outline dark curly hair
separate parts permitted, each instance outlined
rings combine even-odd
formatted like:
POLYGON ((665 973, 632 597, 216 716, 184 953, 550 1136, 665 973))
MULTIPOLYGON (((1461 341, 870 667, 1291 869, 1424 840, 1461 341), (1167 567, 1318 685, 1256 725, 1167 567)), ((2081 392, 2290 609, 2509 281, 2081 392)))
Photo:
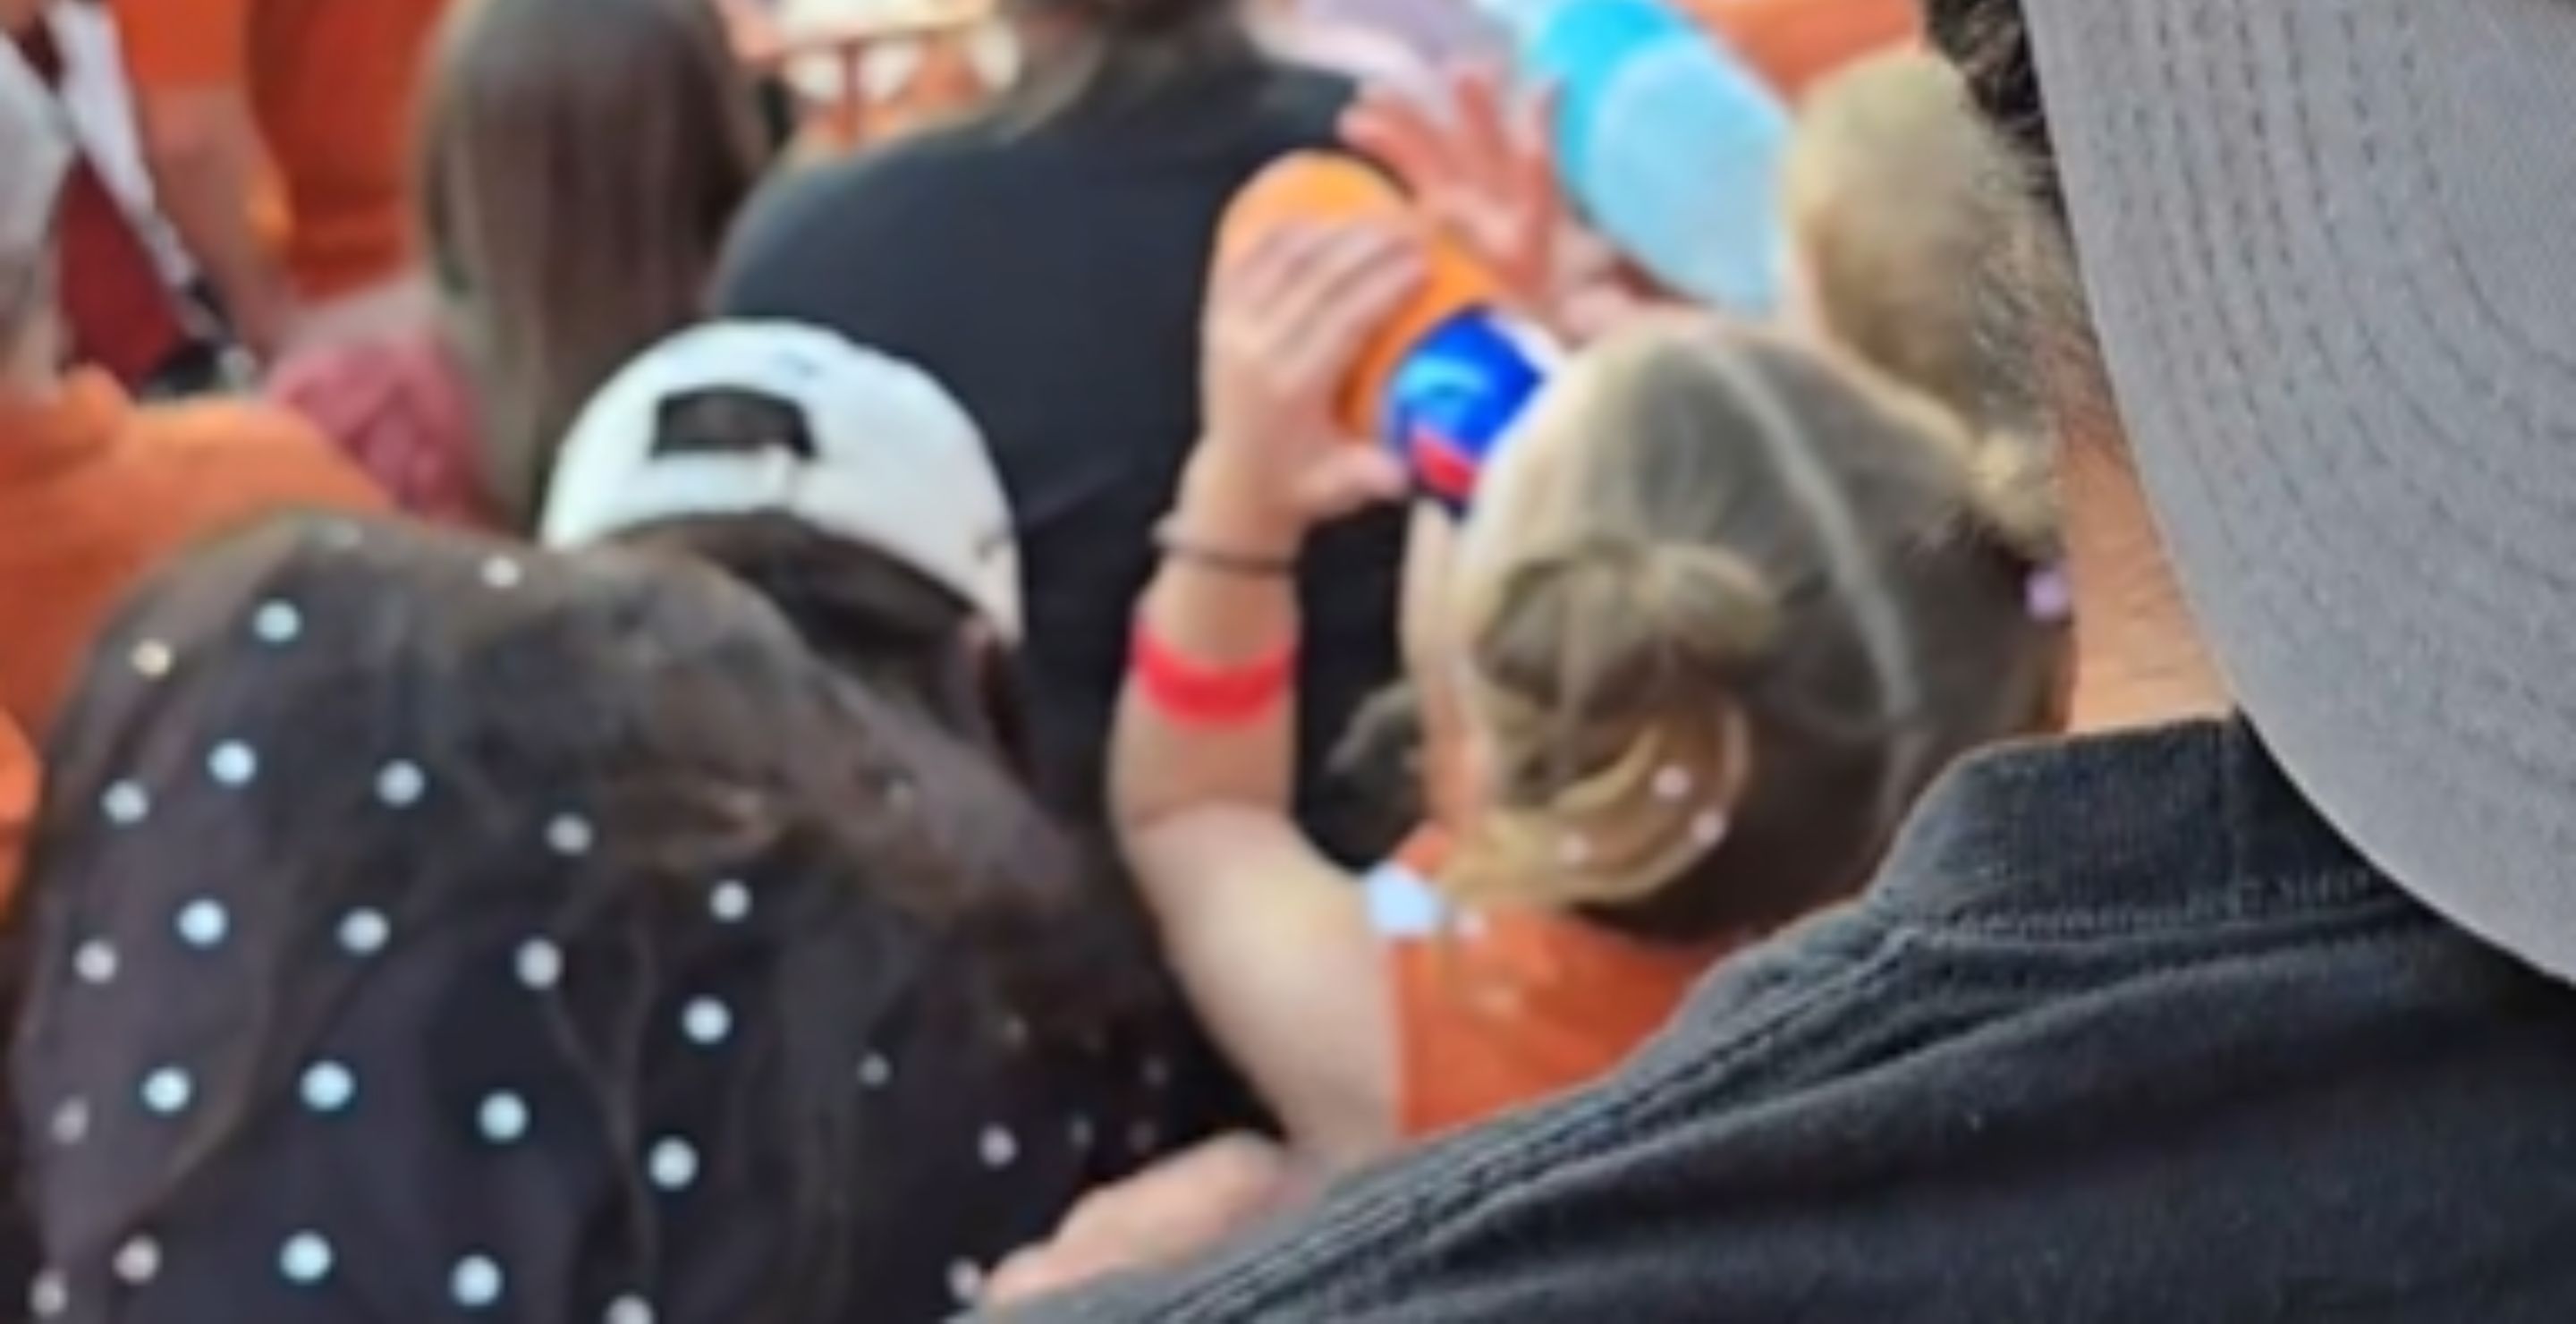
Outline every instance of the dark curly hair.
POLYGON ((1925 0, 1926 25, 1932 42, 1959 68, 1975 103, 1997 133, 2017 153, 2032 191, 2062 218, 2063 196, 2022 0, 1925 0))
MULTIPOLYGON (((335 519, 281 522, 205 549, 152 584, 109 632, 47 753, 51 782, 4 965, 19 1025, 11 1063, 22 1122, 148 1052, 188 1063, 198 1081, 185 1116, 77 1151, 50 1146, 33 1182, 54 1266, 102 1281, 107 1250, 141 1226, 211 1251, 241 1213, 314 1192, 261 1174, 343 1159, 329 1131, 288 1125, 299 1073, 328 1045, 368 1076, 378 1154, 334 1188, 354 1198, 398 1180, 421 1183, 414 1220, 506 1240, 513 1275, 656 1272, 706 1283, 735 1321, 864 1319, 897 1286, 948 1296, 938 1259, 922 1265, 923 1189, 975 1163, 971 1127, 1074 1077, 1135 1078, 1108 1058, 1155 1008, 1120 977, 1149 967, 1149 949, 1096 916, 1068 844, 1001 767, 816 657, 769 605, 722 574, 675 558, 609 551, 566 557, 406 525, 335 519), (553 1135, 571 1179, 494 1213, 437 1122, 411 1112, 505 1068, 546 1116, 581 1119, 553 1135), (678 1108, 710 1155, 700 1220, 624 1187, 620 1156, 678 1108), (733 1009, 722 1077, 671 1055, 651 1032, 712 990, 733 1009), (851 1067, 881 1049, 962 1141, 864 1094, 851 1067), (500 975, 533 933, 561 953, 562 997, 524 1004, 500 975), (167 938, 172 913, 215 915, 202 960, 167 938), (350 960, 354 916, 368 916, 380 962, 350 960), (94 965, 103 934, 126 953, 111 988, 94 965), (977 1050, 978 1028, 1008 1024, 1014 1045, 977 1050), (539 1256, 577 1223, 580 1244, 539 1256)), ((1015 1157, 1014 1180, 1036 1181, 1033 1151, 1015 1157)))
POLYGON ((1124 114, 1171 84, 1239 68, 1260 58, 1240 0, 1006 0, 1011 9, 1052 20, 1060 30, 1059 39, 1034 52, 1025 72, 995 108, 1004 123, 1023 129, 1065 115, 1124 114))

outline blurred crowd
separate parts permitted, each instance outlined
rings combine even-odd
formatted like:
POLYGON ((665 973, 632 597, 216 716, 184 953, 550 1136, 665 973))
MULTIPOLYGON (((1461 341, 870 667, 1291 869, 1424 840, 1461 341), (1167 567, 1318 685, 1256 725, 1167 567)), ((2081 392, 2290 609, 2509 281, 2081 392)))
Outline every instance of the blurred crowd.
MULTIPOLYGON (((2576 1217, 2564 1108, 2576 1036, 2541 876, 2554 819, 2370 797, 2486 776, 2463 759, 2356 774, 2368 679, 2432 690, 2429 645, 2363 649, 2323 583, 2479 584, 2336 439, 2348 337, 2382 324, 2425 251, 2537 250, 2469 198, 2438 241, 2341 239, 2356 276, 2275 276, 2317 256, 2272 234, 2344 141, 2299 52, 2374 60, 2397 0, 2286 4, 2264 19, 2206 0, 1460 0, 1003 0, 998 9, 764 0, 0 0, 0 990, 8 1020, 0 1265, 31 1320, 931 1321, 989 1309, 1043 1319, 2565 1319, 2576 1299, 2546 1235, 2576 1217), (2335 518, 2378 523, 2359 544, 2297 531, 2335 518)), ((2416 37, 2407 78, 2481 70, 2541 104, 2502 27, 2576 40, 2537 0, 2455 0, 2512 17, 2416 37)), ((2533 313, 2480 268, 2424 319, 2464 342, 2533 313)), ((2552 409, 2495 378, 2469 392, 2546 433, 2552 409)), ((2513 618, 2554 639, 2556 589, 2525 591, 2513 618)))

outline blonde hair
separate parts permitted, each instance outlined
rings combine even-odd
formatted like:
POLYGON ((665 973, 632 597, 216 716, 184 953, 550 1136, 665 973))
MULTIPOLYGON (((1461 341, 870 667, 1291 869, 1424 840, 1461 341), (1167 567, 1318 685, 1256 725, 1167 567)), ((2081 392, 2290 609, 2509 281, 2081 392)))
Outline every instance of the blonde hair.
POLYGON ((1955 416, 1870 370, 1765 335, 1694 322, 1641 327, 1596 345, 1551 387, 1514 444, 1548 445, 1563 468, 1497 517, 1511 548, 1493 550, 1468 606, 1469 697, 1492 759, 1486 797, 1463 827, 1444 885, 1465 902, 1604 908, 1651 936, 1695 940, 1770 928, 1855 889, 1916 794, 1958 752, 2036 727, 2047 710, 2060 631, 2028 610, 2029 575, 2054 557, 2054 522, 2044 475, 2018 441, 1977 439, 1955 416))
POLYGON ((474 377, 483 427, 483 482, 500 507, 523 526, 538 509, 563 432, 588 398, 626 359, 702 315, 705 290, 731 219, 754 187, 762 167, 762 137, 751 85, 734 61, 723 24, 708 0, 469 0, 452 11, 441 34, 423 111, 419 169, 427 244, 446 290, 449 329, 474 377))
POLYGON ((2010 304, 1991 299, 1989 274, 2011 237, 2011 208, 2021 196, 2008 158, 1976 112, 1957 70, 1935 55, 1910 51, 1871 58, 1820 85, 1806 104, 1784 169, 1786 203, 1801 270, 1827 335, 1880 370, 1931 396, 1965 418, 2012 426, 2032 413, 2021 368, 2021 323, 2010 304))

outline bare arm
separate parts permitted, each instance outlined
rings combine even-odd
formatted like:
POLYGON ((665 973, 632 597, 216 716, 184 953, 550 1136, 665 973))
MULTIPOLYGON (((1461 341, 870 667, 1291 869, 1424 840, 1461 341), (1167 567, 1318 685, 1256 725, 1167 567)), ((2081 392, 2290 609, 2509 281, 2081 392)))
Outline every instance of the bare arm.
POLYGON ((264 360, 282 344, 293 316, 293 292, 288 276, 257 232, 251 204, 265 168, 266 151, 251 103, 250 0, 112 0, 134 95, 142 148, 160 206, 226 306, 245 343, 264 360))
MULTIPOLYGON (((1131 686, 1114 741, 1111 776, 1123 841, 1177 970, 1211 1030, 1279 1112, 1299 1146, 1331 1163, 1355 1162, 1383 1152, 1395 1134, 1396 1037, 1379 954, 1357 885, 1313 850, 1288 818, 1294 754, 1294 702, 1277 702, 1249 721, 1214 725, 1170 718, 1140 686, 1131 686)), ((1341 446, 1326 421, 1330 391, 1367 329, 1419 278, 1410 247, 1381 233, 1343 229, 1276 236, 1220 275, 1208 318, 1208 433, 1191 465, 1170 529, 1178 543, 1259 559, 1292 561, 1312 524, 1401 487, 1401 475, 1376 453, 1341 446)), ((1293 579, 1222 571, 1183 557, 1169 559, 1144 600, 1142 627, 1167 649, 1199 666, 1228 669, 1275 654, 1297 634, 1293 579)))
POLYGON ((1291 1154, 1258 1137, 1234 1134, 1218 1137, 1082 1199, 1047 1241, 1016 1254, 998 1269, 988 1284, 984 1303, 1000 1308, 1025 1303, 1117 1273, 1174 1265, 1207 1252, 1234 1235, 1310 1199, 1316 1182, 1291 1154))
MULTIPOLYGON (((1113 778, 1126 854, 1158 920, 1167 954, 1209 1028, 1276 1109, 1299 1147, 1332 1164, 1354 1162, 1382 1152, 1394 1134, 1394 1038, 1379 954, 1355 882, 1319 857, 1288 817, 1295 705, 1282 701, 1254 722, 1215 728, 1174 723, 1132 693, 1122 712, 1114 751, 1113 778)), ((1292 638, 1296 627, 1292 580, 1243 580, 1174 563, 1164 570, 1147 598, 1146 625, 1176 651, 1212 666, 1248 661, 1292 638)), ((1257 536, 1195 477, 1174 524, 1207 541, 1250 547, 1257 536)), ((1289 530, 1276 536, 1293 549, 1300 535, 1289 530)))
POLYGON ((281 344, 293 317, 294 297, 287 273, 256 232, 249 202, 260 180, 265 155, 246 94, 238 86, 138 93, 138 108, 145 154, 160 206, 214 287, 245 343, 262 359, 270 358, 281 344))

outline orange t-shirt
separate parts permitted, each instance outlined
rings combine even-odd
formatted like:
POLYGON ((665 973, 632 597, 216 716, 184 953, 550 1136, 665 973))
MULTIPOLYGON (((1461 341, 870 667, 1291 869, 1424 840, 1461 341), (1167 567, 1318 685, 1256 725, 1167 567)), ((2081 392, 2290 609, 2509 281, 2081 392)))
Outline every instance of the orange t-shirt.
POLYGON ((1372 918, 1385 943, 1400 1040, 1399 1124, 1404 1137, 1416 1138, 1468 1125, 1502 1111, 1588 1082, 1608 1072, 1667 1020, 1701 976, 1729 947, 1686 950, 1651 947, 1557 912, 1517 909, 1456 913, 1424 881, 1435 869, 1446 844, 1428 829, 1365 881, 1372 918))
POLYGON ((278 509, 305 507, 381 510, 384 498, 307 424, 291 413, 263 406, 211 402, 137 409, 105 373, 83 372, 70 379, 57 399, 40 407, 0 404, 0 579, 0 706, 28 735, 41 739, 97 631, 131 585, 165 558, 201 537, 278 509))
POLYGON ((40 779, 38 759, 29 741, 5 712, 0 712, 0 912, 4 912, 14 900, 26 842, 36 811, 40 779))
POLYGON ((1726 40, 1748 63, 1768 78, 1785 98, 1794 102, 1814 83, 1862 57, 1921 38, 1919 0, 1684 0, 1685 8, 1726 40))
POLYGON ((131 76, 140 93, 235 86, 247 91, 286 199, 285 259, 303 296, 324 299, 392 277, 405 266, 408 248, 407 191, 415 100, 431 34, 448 0, 114 0, 131 76))

